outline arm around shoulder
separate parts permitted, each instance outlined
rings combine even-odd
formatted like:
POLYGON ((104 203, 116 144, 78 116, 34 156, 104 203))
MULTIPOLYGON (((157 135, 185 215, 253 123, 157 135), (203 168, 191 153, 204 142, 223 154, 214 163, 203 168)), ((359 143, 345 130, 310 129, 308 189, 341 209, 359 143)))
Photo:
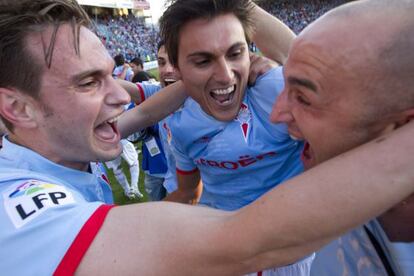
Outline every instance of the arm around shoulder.
POLYGON ((122 137, 126 137, 131 134, 144 128, 153 125, 178 109, 184 102, 187 97, 184 87, 181 80, 162 89, 157 93, 146 100, 134 108, 124 113, 119 120, 118 125, 122 137))
POLYGON ((255 31, 253 36, 253 40, 264 55, 280 64, 284 64, 287 59, 289 49, 293 41, 296 36, 290 28, 281 21, 258 6, 256 4, 253 10, 253 17, 255 24, 255 31))
POLYGON ((410 123, 401 129, 328 161, 292 179, 272 190, 257 201, 234 213, 193 206, 163 202, 138 204, 113 208, 85 256, 77 272, 81 275, 108 275, 117 273, 151 275, 240 275, 266 268, 291 263, 319 248, 326 242, 386 210, 414 192, 414 171, 412 167, 414 160, 414 123, 410 123))

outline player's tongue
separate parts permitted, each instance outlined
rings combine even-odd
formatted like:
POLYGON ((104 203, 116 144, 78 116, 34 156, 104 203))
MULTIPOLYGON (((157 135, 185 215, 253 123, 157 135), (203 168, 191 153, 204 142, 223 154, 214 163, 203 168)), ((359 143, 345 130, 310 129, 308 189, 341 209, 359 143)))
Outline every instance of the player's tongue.
POLYGON ((214 100, 215 100, 220 103, 225 103, 231 100, 234 94, 234 86, 232 86, 226 89, 219 89, 213 90, 210 94, 214 100))
POLYGON ((230 100, 230 94, 220 95, 219 95, 212 93, 212 97, 217 101, 222 102, 220 103, 230 100))
POLYGON ((107 122, 106 122, 99 125, 95 128, 95 134, 103 140, 112 140, 116 137, 117 133, 117 131, 115 125, 107 122))

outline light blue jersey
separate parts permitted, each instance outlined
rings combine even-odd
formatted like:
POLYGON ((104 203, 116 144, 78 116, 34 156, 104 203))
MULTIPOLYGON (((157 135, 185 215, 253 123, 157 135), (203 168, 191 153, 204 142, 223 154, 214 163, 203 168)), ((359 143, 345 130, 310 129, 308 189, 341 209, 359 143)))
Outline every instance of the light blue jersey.
MULTIPOLYGON (((168 122, 171 117, 171 115, 161 120, 158 124, 158 128, 160 140, 162 144, 162 150, 166 160, 167 166, 167 170, 164 176, 164 181, 163 185, 169 194, 177 189, 177 182, 175 166, 175 159, 171 150, 171 136, 168 125, 168 122)), ((141 98, 144 100, 150 97, 161 90, 161 86, 159 85, 148 82, 143 82, 141 83, 137 83, 138 88, 141 94, 141 98)))
MULTIPOLYGON (((312 266, 311 273, 312 276, 340 276, 344 275, 355 276, 388 276, 387 271, 384 264, 369 237, 365 227, 358 227, 337 239, 332 242, 317 252, 315 260, 312 266)), ((390 242, 377 220, 372 220, 366 226, 375 238, 384 254, 388 264, 394 275, 401 276, 409 276, 414 275, 414 243, 390 242)))
POLYGON ((3 147, 0 151, 0 196, 1 200, 0 209, 0 270, 3 275, 50 275, 64 272, 68 275, 74 273, 80 261, 102 224, 107 213, 112 206, 104 203, 113 204, 112 193, 107 182, 102 178, 99 166, 94 165, 93 170, 97 175, 68 168, 59 165, 26 148, 13 144, 5 137, 3 141, 3 147))
POLYGON ((203 191, 200 203, 219 209, 228 210, 238 209, 250 203, 278 184, 302 172, 303 166, 300 157, 303 143, 291 139, 289 135, 285 124, 274 124, 269 121, 269 116, 274 102, 282 90, 284 84, 281 67, 271 70, 257 79, 255 85, 247 89, 240 111, 236 119, 230 122, 219 121, 208 115, 203 111, 197 102, 190 98, 186 100, 184 107, 170 118, 169 125, 172 135, 172 143, 176 160, 178 173, 190 173, 199 169, 203 183, 203 191))

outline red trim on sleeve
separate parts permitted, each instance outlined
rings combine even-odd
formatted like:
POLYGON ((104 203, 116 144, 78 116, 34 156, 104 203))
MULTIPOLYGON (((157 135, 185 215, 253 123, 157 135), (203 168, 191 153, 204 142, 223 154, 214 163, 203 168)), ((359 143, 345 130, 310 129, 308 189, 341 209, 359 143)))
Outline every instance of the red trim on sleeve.
POLYGON ((57 276, 74 275, 76 270, 80 263, 87 250, 91 244, 102 225, 110 209, 116 205, 101 205, 92 215, 84 225, 69 248, 65 255, 56 269, 53 275, 57 276))
POLYGON ((179 174, 184 175, 188 175, 196 173, 198 170, 198 168, 196 168, 190 171, 184 171, 177 168, 176 167, 176 172, 179 174))
POLYGON ((145 95, 144 91, 142 87, 139 83, 136 83, 137 86, 141 97, 141 102, 145 101, 145 95))

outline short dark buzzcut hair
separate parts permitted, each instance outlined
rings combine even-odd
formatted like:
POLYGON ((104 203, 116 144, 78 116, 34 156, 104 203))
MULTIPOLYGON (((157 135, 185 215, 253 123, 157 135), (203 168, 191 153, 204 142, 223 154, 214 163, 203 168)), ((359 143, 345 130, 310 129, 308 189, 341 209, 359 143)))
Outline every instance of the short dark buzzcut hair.
MULTIPOLYGON (((90 27, 91 21, 86 13, 75 0, 2 0, 0 3, 0 87, 7 88, 15 88, 37 99, 39 92, 43 67, 39 60, 33 57, 28 50, 26 41, 29 35, 41 32, 52 25, 54 27, 52 38, 48 45, 43 45, 44 57, 46 66, 50 68, 52 62, 55 39, 60 26, 64 23, 68 23, 72 25, 74 37, 74 46, 75 50, 79 55, 79 31, 81 26, 90 27)), ((8 129, 12 129, 12 124, 0 116, 8 129)))
POLYGON ((117 67, 122 65, 125 64, 125 59, 123 55, 121 54, 119 54, 114 57, 115 64, 117 67))
POLYGON ((184 25, 191 21, 199 19, 205 19, 210 20, 218 16, 228 14, 234 14, 242 24, 246 37, 247 42, 250 42, 253 31, 254 23, 252 20, 251 12, 254 6, 251 0, 172 0, 170 5, 160 19, 160 33, 161 39, 165 42, 166 52, 168 53, 170 61, 173 66, 177 67, 178 63, 178 48, 180 33, 180 31, 184 25))
POLYGON ((134 58, 129 62, 134 64, 135 64, 135 65, 143 67, 143 63, 141 59, 142 58, 136 57, 134 58))

